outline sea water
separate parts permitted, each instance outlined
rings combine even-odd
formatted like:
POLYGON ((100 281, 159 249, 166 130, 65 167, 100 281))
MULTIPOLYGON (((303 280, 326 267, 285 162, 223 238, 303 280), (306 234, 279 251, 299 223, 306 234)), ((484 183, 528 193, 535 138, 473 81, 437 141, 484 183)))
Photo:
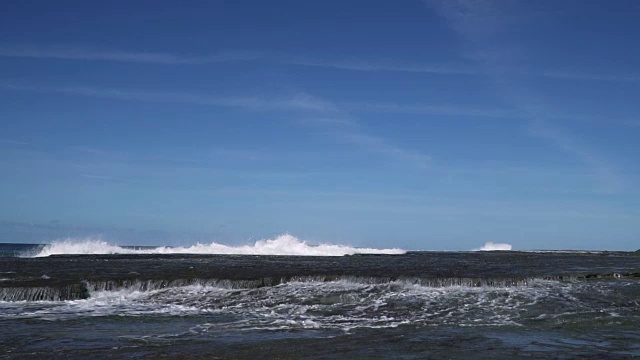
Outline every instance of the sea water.
POLYGON ((360 249, 339 245, 311 246, 288 235, 241 248, 214 244, 202 244, 183 248, 121 247, 99 241, 72 241, 30 246, 0 244, 0 274, 0 354, 6 358, 156 358, 162 356, 186 358, 595 358, 621 358, 640 357, 640 254, 627 252, 407 252, 397 249, 360 249))

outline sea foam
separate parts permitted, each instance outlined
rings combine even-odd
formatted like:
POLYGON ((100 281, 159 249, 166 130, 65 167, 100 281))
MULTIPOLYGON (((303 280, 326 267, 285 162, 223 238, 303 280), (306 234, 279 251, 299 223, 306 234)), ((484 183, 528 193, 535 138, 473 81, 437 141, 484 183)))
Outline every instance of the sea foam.
POLYGON ((481 247, 477 249, 474 249, 474 251, 508 251, 512 250, 512 244, 502 243, 487 242, 481 247))
POLYGON ((109 243, 99 239, 68 239, 54 242, 42 248, 34 257, 43 257, 52 255, 73 254, 227 254, 250 255, 286 255, 309 256, 340 256, 356 254, 403 254, 407 251, 396 248, 392 249, 358 248, 345 245, 324 244, 312 245, 289 234, 284 234, 272 239, 260 240, 251 245, 231 246, 213 242, 209 244, 198 243, 188 247, 161 247, 137 249, 129 247, 123 247, 109 243))

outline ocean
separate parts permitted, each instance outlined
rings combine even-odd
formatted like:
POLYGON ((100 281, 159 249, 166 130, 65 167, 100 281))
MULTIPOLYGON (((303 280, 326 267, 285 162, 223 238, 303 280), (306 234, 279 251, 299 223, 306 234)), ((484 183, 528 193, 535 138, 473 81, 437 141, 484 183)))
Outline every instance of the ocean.
POLYGON ((201 244, 186 248, 121 247, 100 241, 63 242, 50 245, 0 244, 0 357, 9 359, 58 358, 171 358, 190 359, 213 358, 308 358, 312 359, 357 358, 447 359, 574 358, 610 359, 640 357, 640 253, 559 251, 407 252, 396 249, 359 249, 338 245, 310 246, 288 235, 251 246, 235 248, 217 244, 201 244))

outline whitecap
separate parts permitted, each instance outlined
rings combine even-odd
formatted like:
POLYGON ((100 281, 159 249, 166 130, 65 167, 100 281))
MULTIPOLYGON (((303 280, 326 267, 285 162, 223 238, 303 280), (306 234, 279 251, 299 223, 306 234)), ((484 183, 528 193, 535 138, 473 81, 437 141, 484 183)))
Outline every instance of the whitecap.
POLYGON ((508 251, 512 250, 512 244, 502 243, 486 242, 482 247, 472 250, 475 251, 508 251))
POLYGON ((112 244, 99 239, 68 239, 54 242, 42 248, 34 257, 43 257, 52 255, 73 254, 204 254, 266 255, 324 256, 340 256, 358 254, 404 254, 406 251, 396 248, 390 249, 360 248, 337 244, 326 244, 312 245, 289 234, 284 234, 272 239, 257 240, 253 245, 234 246, 226 245, 214 242, 207 244, 198 243, 187 247, 172 247, 138 248, 124 247, 112 244))

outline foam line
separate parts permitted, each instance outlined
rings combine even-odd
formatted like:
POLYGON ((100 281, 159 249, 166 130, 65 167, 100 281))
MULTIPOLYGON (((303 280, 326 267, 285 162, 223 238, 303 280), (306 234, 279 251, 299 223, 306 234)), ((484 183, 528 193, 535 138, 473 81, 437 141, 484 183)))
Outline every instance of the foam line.
POLYGON ((113 245, 101 240, 92 239, 80 240, 69 239, 55 242, 44 247, 32 257, 43 257, 52 255, 73 254, 229 254, 252 255, 284 255, 307 256, 340 256, 356 254, 404 254, 405 250, 397 249, 356 248, 346 245, 323 244, 317 245, 311 245, 289 234, 284 234, 275 238, 256 241, 253 245, 235 246, 230 246, 213 242, 209 244, 198 243, 188 247, 163 247, 139 249, 135 249, 113 245))

